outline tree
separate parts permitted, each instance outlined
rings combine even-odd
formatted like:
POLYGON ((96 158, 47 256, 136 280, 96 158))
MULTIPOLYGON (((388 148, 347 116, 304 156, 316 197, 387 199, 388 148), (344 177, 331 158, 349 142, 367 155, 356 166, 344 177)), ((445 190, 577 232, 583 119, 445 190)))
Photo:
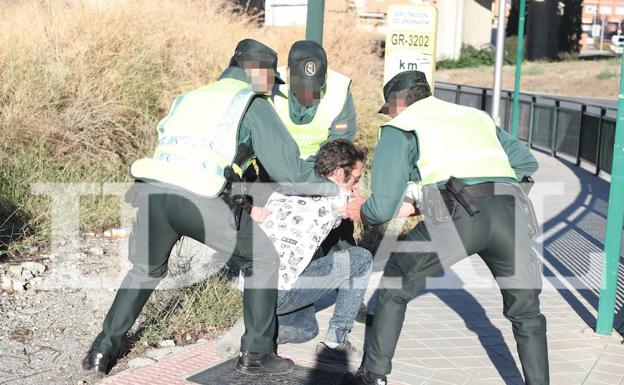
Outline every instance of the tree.
POLYGON ((559 30, 559 52, 578 52, 580 48, 580 43, 582 32, 582 0, 565 0, 561 2, 564 4, 563 14, 561 20, 561 26, 559 30))

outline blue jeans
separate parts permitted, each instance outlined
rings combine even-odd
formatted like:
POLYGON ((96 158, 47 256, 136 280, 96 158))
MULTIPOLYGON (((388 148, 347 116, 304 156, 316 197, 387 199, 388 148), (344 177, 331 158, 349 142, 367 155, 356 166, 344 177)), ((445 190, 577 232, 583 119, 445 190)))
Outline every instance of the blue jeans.
POLYGON ((312 261, 299 277, 291 289, 278 291, 277 307, 278 323, 279 329, 277 343, 301 343, 311 340, 318 334, 319 330, 315 315, 314 303, 326 295, 338 289, 334 313, 330 320, 326 336, 327 341, 339 343, 344 342, 353 326, 358 310, 366 291, 372 268, 372 256, 369 251, 360 247, 354 246, 344 250, 337 251, 322 258, 312 261))

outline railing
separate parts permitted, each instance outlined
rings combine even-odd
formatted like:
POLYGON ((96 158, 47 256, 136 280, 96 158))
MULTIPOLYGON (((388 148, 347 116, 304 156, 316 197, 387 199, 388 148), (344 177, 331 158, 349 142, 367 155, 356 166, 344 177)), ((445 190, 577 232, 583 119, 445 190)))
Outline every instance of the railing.
MULTIPOLYGON (((566 155, 580 165, 583 160, 595 166, 596 176, 602 171, 607 173, 611 172, 617 109, 615 102, 611 105, 602 105, 594 103, 585 103, 581 98, 554 96, 526 93, 521 93, 519 104, 518 138, 528 143, 530 147, 550 152, 552 156, 566 155)), ((435 95, 441 99, 487 111, 491 111, 492 89, 436 82, 435 95)), ((510 133, 513 99, 513 91, 505 90, 501 93, 500 116, 501 127, 510 133)))

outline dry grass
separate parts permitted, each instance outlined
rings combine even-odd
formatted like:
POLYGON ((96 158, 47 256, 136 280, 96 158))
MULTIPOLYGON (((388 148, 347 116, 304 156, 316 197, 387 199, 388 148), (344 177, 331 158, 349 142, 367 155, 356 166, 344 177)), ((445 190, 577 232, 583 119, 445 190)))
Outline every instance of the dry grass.
POLYGON ((156 345, 166 339, 173 339, 178 344, 186 344, 200 338, 216 334, 233 325, 236 320, 242 315, 242 301, 240 293, 232 287, 226 273, 221 273, 206 281, 187 288, 155 292, 152 299, 147 305, 145 311, 146 316, 140 336, 133 346, 137 350, 156 345))
MULTIPOLYGON (((66 1, 56 0, 39 1, 20 0, 0 3, 0 165, 0 214, 12 216, 11 224, 24 223, 23 234, 46 234, 49 221, 49 209, 46 199, 29 194, 32 182, 111 182, 126 181, 129 163, 153 150, 155 136, 154 125, 164 114, 174 96, 216 79, 225 67, 237 41, 247 37, 256 38, 275 48, 283 65, 291 43, 305 37, 303 28, 261 28, 250 18, 234 14, 223 0, 66 1)), ((374 112, 381 100, 381 65, 367 36, 356 30, 352 20, 339 16, 329 15, 324 41, 332 67, 353 77, 353 90, 359 112, 360 140, 369 144, 374 140, 378 118, 374 112)), ((107 197, 93 197, 83 201, 82 227, 98 231, 117 222, 117 206, 107 197)))
MULTIPOLYGON (((522 90, 528 92, 542 92, 563 95, 582 96, 611 99, 617 99, 619 82, 620 63, 619 59, 611 59, 607 60, 555 62, 551 63, 543 62, 525 62, 522 67, 522 90)), ((448 70, 440 70, 436 72, 437 80, 453 83, 486 87, 492 87, 493 77, 493 67, 484 67, 448 70)), ((503 66, 503 88, 513 90, 514 82, 515 66, 503 66)))

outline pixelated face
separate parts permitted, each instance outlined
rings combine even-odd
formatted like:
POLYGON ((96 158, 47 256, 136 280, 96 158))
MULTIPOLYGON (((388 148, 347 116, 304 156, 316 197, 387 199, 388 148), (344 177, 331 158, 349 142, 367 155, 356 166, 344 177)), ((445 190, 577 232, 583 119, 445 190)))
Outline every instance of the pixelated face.
POLYGON ((405 110, 408 106, 407 102, 406 93, 404 92, 395 92, 390 95, 389 101, 388 116, 395 117, 405 110))
POLYGON ((305 70, 306 74, 299 76, 291 75, 291 71, 287 70, 290 89, 300 103, 307 107, 313 106, 316 102, 321 100, 321 87, 312 85, 310 81, 303 81, 302 77, 309 73, 313 75, 316 68, 314 63, 310 61, 310 64, 305 66, 305 70))
POLYGON ((267 68, 267 66, 259 62, 248 61, 244 63, 245 72, 251 83, 254 92, 261 93, 268 93, 272 90, 275 83, 275 78, 276 74, 274 68, 267 68))

